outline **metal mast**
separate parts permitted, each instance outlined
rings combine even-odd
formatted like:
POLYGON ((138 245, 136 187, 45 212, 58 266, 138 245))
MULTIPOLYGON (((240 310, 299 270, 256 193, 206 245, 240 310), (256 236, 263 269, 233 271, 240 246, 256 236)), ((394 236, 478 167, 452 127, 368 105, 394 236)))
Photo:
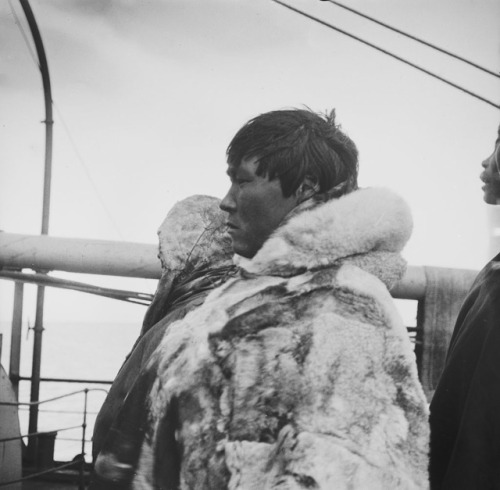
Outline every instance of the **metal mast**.
MULTIPOLYGON (((48 65, 41 35, 32 10, 28 0, 19 0, 29 25, 37 53, 43 86, 45 106, 45 118, 44 123, 46 127, 45 148, 45 162, 41 235, 47 235, 49 226, 50 199, 52 164, 53 125, 51 88, 48 65)), ((31 388, 30 402, 39 401, 41 354, 42 348, 43 320, 44 296, 45 288, 38 285, 35 322, 31 388)), ((29 424, 28 432, 32 434, 38 432, 38 404, 30 405, 29 424)), ((28 452, 30 459, 34 457, 36 449, 36 439, 29 437, 28 452)))

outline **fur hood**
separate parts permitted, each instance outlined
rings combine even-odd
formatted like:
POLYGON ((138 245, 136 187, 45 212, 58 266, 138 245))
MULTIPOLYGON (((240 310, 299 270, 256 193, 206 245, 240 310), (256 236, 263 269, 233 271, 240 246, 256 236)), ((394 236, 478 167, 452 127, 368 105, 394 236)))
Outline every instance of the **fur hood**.
POLYGON ((411 235, 413 224, 409 207, 401 197, 392 191, 384 188, 365 188, 305 210, 298 208, 289 218, 264 244, 258 253, 251 260, 238 256, 236 262, 247 274, 291 276, 306 270, 314 270, 348 263, 359 266, 378 277, 389 287, 402 277, 407 263, 399 255, 411 235))
POLYGON ((161 262, 163 273, 175 276, 186 276, 191 271, 204 266, 214 268, 227 265, 231 262, 232 252, 231 241, 226 232, 226 217, 219 207, 220 200, 216 197, 201 195, 193 195, 176 203, 169 212, 158 230, 159 244, 159 251, 158 256, 161 262))

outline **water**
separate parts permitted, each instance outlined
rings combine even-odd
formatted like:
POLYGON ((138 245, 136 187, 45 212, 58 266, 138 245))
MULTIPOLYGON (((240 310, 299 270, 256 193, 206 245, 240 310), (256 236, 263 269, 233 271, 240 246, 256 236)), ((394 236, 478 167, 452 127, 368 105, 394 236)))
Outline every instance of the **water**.
MULTIPOLYGON (((140 324, 112 323, 46 322, 42 344, 42 355, 41 376, 48 378, 63 378, 112 381, 136 339, 140 329, 140 324)), ((84 398, 84 393, 78 393, 71 396, 39 405, 38 431, 57 431, 54 455, 55 461, 69 461, 82 452, 82 433, 84 398)), ((92 434, 96 415, 104 400, 109 384, 50 382, 41 382, 39 400, 45 400, 88 388, 86 440, 90 441, 92 434)), ((31 377, 33 338, 32 330, 28 332, 28 325, 24 325, 21 352, 21 376, 31 377)), ((2 327, 3 339, 2 365, 8 371, 9 357, 10 325, 4 323, 2 327)), ((28 434, 29 407, 21 407, 19 411, 21 434, 28 434)), ((21 381, 19 388, 19 402, 26 402, 30 401, 30 381, 21 381)), ((85 446, 86 461, 91 461, 91 443, 87 442, 85 446)))

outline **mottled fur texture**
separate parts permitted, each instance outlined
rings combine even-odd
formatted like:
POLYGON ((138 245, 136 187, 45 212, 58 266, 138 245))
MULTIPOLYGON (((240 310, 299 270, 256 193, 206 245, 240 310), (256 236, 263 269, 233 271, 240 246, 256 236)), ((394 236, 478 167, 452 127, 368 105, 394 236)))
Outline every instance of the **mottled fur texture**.
POLYGON ((170 326, 148 369, 156 371, 148 403, 148 425, 133 486, 137 489, 243 490, 348 489, 428 489, 427 470, 428 432, 426 400, 418 380, 414 356, 408 335, 387 288, 404 275, 405 263, 400 254, 412 231, 410 210, 402 199, 386 189, 365 189, 295 214, 270 238, 252 260, 238 258, 241 274, 212 292, 201 307, 170 326))

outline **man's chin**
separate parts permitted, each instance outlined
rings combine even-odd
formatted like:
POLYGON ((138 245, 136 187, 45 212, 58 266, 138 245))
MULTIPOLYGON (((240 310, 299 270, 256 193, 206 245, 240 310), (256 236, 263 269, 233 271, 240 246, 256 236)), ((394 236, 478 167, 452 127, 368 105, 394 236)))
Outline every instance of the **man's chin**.
POLYGON ((485 192, 483 196, 483 198, 484 202, 490 205, 500 205, 500 195, 485 192))
POLYGON ((233 239, 232 244, 232 248, 234 253, 240 256, 245 258, 250 259, 254 256, 256 252, 254 251, 252 247, 245 243, 241 243, 240 241, 236 240, 233 239))

